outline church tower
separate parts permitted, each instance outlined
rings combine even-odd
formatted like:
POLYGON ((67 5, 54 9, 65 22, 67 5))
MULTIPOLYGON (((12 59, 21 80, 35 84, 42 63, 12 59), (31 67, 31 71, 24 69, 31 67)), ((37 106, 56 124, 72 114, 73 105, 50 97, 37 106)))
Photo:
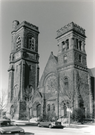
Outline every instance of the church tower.
MULTIPOLYGON (((92 113, 92 109, 91 111, 90 108, 91 103, 90 96, 88 79, 88 75, 87 62, 86 63, 87 56, 85 50, 85 38, 86 38, 85 34, 85 30, 79 26, 72 22, 71 23, 63 27, 57 31, 57 39, 56 37, 58 44, 58 70, 60 82, 59 99, 59 104, 60 104, 64 107, 63 108, 71 108, 73 110, 76 108, 82 108, 84 111, 86 116, 92 113)), ((59 115, 62 115, 62 111, 66 114, 66 110, 67 109, 63 110, 61 106, 59 106, 59 115)))
POLYGON ((25 112, 26 110, 26 104, 25 99, 26 101, 25 93, 26 95, 27 90, 30 90, 30 93, 34 94, 39 82, 39 63, 38 44, 38 36, 39 32, 38 27, 25 21, 21 23, 18 22, 20 21, 15 20, 12 24, 12 29, 11 36, 12 34, 11 49, 10 58, 9 62, 10 66, 8 70, 9 74, 8 91, 8 107, 10 108, 9 111, 11 114, 13 118, 20 119, 20 113, 21 111, 25 112))

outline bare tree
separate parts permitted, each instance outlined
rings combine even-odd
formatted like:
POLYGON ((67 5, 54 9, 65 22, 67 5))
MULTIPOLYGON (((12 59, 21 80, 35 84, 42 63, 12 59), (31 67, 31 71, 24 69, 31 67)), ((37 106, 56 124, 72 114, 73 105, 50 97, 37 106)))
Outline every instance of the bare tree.
POLYGON ((32 87, 33 86, 28 86, 25 91, 24 94, 24 98, 26 102, 26 111, 28 119, 30 119, 29 106, 31 98, 31 96, 32 96, 34 91, 32 87))
POLYGON ((6 112, 7 104, 8 97, 7 94, 7 90, 2 89, 1 91, 0 104, 0 117, 1 117, 3 112, 6 112))

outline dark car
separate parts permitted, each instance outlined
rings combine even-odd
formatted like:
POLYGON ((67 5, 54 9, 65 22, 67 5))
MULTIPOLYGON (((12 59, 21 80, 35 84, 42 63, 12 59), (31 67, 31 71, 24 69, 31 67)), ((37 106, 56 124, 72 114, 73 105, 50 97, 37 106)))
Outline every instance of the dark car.
POLYGON ((0 126, 6 126, 11 125, 11 120, 10 119, 6 119, 2 118, 4 119, 0 119, 0 126))
POLYGON ((52 128, 55 127, 59 128, 63 128, 63 125, 62 127, 61 122, 53 121, 54 122, 50 121, 41 121, 38 123, 38 127, 42 127, 40 126, 52 128))
POLYGON ((34 133, 25 132, 24 129, 18 126, 15 126, 11 125, 11 121, 9 120, 4 119, 0 119, 0 135, 3 135, 1 134, 6 135, 34 135, 34 133))

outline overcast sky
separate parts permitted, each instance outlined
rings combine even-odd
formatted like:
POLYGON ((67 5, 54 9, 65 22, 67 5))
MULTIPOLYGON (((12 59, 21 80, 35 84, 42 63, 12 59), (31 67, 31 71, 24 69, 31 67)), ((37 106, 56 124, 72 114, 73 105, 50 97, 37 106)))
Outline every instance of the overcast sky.
POLYGON ((0 80, 0 90, 1 88, 6 89, 8 89, 8 71, 7 71, 9 67, 9 57, 11 50, 11 41, 12 21, 14 20, 18 20, 21 24, 21 22, 26 21, 31 23, 39 27, 40 34, 39 35, 39 45, 40 65, 39 63, 40 69, 40 78, 52 50, 55 56, 57 56, 58 49, 57 46, 56 35, 57 35, 56 31, 65 25, 73 21, 74 22, 82 27, 86 30, 86 36, 87 36, 86 40, 86 44, 87 62, 88 68, 92 68, 95 67, 95 54, 94 56, 95 50, 95 38, 94 40, 95 34, 95 17, 94 19, 95 13, 95 1, 93 0, 56 0, 34 0, 36 1, 29 0, 31 1, 26 0, 20 1, 22 0, 17 1, 13 0, 1 0, 0 3, 0 31, 0 80))

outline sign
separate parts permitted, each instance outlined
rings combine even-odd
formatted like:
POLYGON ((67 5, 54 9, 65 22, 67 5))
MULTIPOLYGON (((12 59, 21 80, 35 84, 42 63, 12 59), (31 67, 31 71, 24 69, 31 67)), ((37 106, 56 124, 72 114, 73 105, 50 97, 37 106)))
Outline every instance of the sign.
POLYGON ((67 108, 67 112, 71 112, 72 114, 72 110, 69 108, 67 108))

